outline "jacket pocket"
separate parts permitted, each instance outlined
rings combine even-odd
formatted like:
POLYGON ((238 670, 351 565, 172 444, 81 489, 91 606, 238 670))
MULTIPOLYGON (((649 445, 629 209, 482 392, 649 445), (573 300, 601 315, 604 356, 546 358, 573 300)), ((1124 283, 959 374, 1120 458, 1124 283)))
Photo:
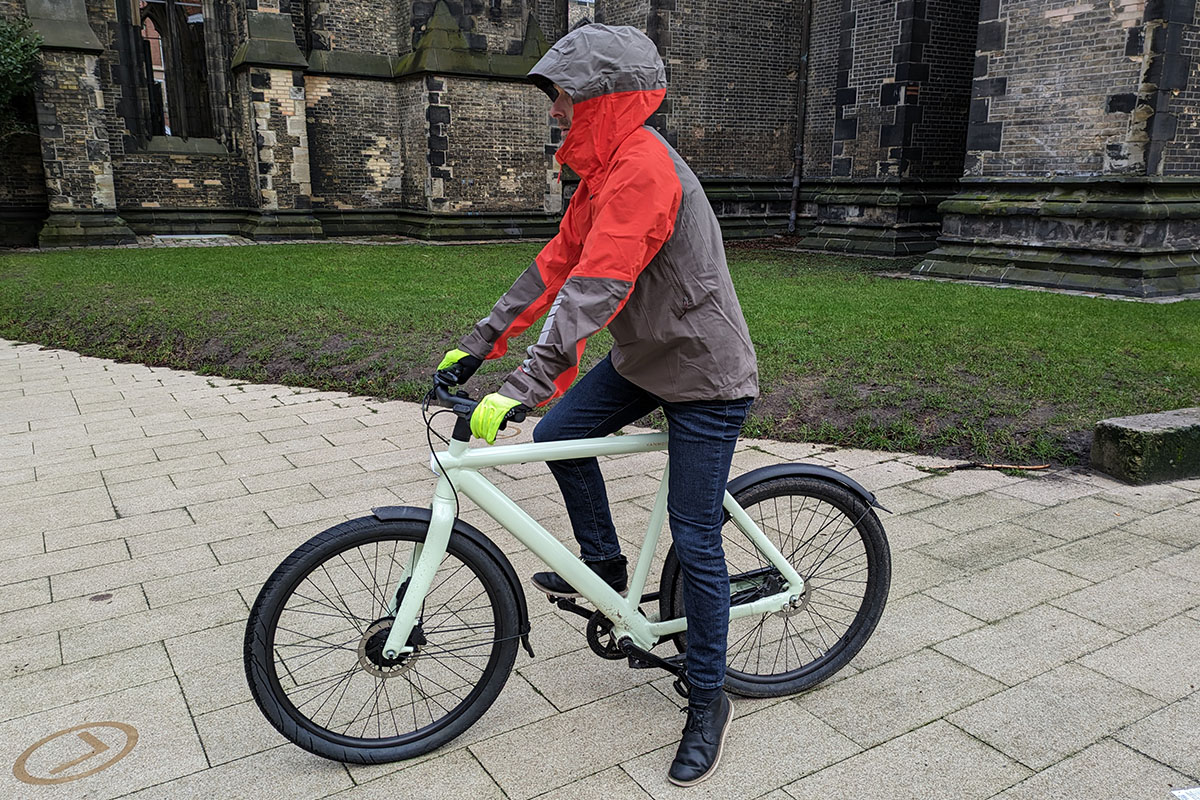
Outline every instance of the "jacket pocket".
POLYGON ((681 318, 696 305, 693 292, 689 291, 674 262, 669 259, 664 259, 662 263, 664 275, 671 289, 669 303, 670 309, 676 318, 681 318))

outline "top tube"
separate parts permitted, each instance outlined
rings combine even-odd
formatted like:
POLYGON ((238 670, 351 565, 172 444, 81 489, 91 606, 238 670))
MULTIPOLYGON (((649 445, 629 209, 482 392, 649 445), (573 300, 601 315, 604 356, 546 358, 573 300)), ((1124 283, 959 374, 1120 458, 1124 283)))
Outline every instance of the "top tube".
POLYGON ((452 451, 437 456, 443 468, 478 470, 489 467, 514 464, 632 454, 665 450, 668 442, 667 433, 647 433, 584 439, 525 443, 482 448, 471 448, 457 454, 452 451))

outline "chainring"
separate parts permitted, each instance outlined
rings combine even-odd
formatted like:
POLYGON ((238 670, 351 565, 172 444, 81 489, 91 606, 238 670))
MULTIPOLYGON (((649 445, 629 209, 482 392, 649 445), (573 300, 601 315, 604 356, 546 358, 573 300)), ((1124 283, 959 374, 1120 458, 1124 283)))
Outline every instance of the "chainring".
POLYGON ((612 660, 618 660, 626 658, 627 654, 620 649, 611 634, 612 624, 600 611, 595 611, 588 620, 586 628, 586 636, 589 646, 596 654, 605 659, 612 660), (607 637, 607 642, 603 641, 603 637, 607 637))

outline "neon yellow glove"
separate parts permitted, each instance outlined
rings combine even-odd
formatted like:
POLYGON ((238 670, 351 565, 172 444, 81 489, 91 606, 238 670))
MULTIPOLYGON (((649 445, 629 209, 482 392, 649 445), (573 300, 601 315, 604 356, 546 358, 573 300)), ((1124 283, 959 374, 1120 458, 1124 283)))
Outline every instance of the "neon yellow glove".
POLYGON ((470 354, 460 349, 452 349, 446 353, 436 369, 439 371, 450 367, 458 363, 461 359, 470 355, 470 354))
POLYGON ((482 363, 482 360, 460 349, 452 349, 446 353, 437 368, 438 373, 445 371, 447 376, 453 379, 454 383, 458 385, 465 384, 476 371, 482 363))
POLYGON ((509 411, 521 404, 520 401, 507 397, 498 393, 492 393, 487 395, 479 402, 470 419, 471 431, 475 437, 483 439, 489 444, 493 444, 500 427, 509 411))

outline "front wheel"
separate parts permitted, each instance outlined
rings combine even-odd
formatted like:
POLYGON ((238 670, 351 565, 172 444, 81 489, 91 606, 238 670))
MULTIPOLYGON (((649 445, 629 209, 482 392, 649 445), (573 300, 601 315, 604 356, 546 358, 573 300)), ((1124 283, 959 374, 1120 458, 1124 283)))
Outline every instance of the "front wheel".
MULTIPOLYGON (((726 689, 749 698, 782 696, 812 688, 844 667, 862 648, 881 617, 890 584, 890 553, 883 529, 873 510, 859 497, 833 481, 801 476, 787 476, 760 481, 741 490, 734 498, 805 580, 805 590, 796 608, 731 621, 728 634, 726 689)), ((784 580, 727 516, 722 536, 730 580, 732 606, 783 591, 784 580)), ((663 620, 685 616, 681 567, 673 545, 665 560, 661 581, 660 610, 663 620)), ((686 632, 675 637, 677 648, 686 650, 686 632)))
POLYGON ((253 698, 272 725, 295 744, 320 756, 344 762, 378 763, 415 757, 450 741, 479 719, 498 696, 516 659, 519 617, 516 599, 499 566, 477 545, 461 536, 451 536, 446 555, 434 578, 409 641, 414 653, 392 660, 382 652, 417 546, 424 542, 427 524, 414 521, 383 521, 370 517, 345 522, 318 535, 293 552, 266 581, 250 613, 243 656, 253 698))

